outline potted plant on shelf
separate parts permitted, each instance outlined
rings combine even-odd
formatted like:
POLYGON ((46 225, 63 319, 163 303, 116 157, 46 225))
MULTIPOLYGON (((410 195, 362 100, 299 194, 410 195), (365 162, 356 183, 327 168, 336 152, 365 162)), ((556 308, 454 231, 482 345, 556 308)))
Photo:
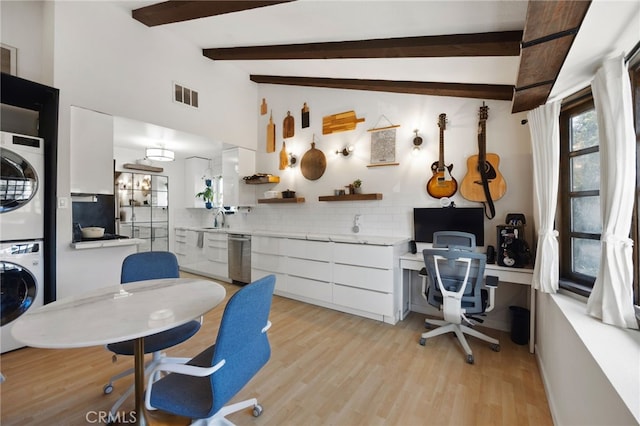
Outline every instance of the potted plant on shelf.
POLYGON ((352 184, 353 188, 355 194, 360 194, 362 189, 361 187, 362 183, 363 182, 359 179, 355 179, 352 184))
POLYGON ((195 195, 196 198, 202 198, 205 203, 205 207, 208 209, 212 209, 212 203, 214 196, 213 188, 211 187, 210 183, 211 181, 209 180, 207 185, 204 190, 200 192, 195 195))

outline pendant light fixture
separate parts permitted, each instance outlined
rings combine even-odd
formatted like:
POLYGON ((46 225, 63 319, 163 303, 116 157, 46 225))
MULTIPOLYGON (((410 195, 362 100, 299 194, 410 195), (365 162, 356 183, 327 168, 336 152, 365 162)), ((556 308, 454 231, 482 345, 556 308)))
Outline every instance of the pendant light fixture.
POLYGON ((170 161, 174 161, 175 155, 173 151, 163 148, 146 148, 146 158, 153 161, 162 161, 166 162, 170 161))

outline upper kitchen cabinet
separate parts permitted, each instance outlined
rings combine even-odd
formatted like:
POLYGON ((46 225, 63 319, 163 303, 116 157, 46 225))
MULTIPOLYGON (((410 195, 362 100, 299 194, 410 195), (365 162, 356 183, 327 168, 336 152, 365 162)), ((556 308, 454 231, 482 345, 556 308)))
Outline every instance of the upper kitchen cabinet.
POLYGON ((223 206, 251 206, 256 204, 255 185, 246 185, 243 179, 246 176, 251 176, 255 174, 255 151, 240 147, 236 147, 222 151, 223 200, 223 206))
POLYGON ((112 195, 114 191, 113 180, 113 141, 114 129, 112 116, 83 108, 71 106, 70 117, 70 165, 71 193, 82 194, 107 194, 112 195))

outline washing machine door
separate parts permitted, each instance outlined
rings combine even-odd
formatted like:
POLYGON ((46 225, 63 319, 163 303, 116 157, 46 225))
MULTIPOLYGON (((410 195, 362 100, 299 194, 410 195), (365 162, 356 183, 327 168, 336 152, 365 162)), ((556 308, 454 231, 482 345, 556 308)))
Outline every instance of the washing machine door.
POLYGON ((38 188, 38 178, 36 170, 28 161, 18 154, 10 150, 0 148, 0 213, 5 213, 19 208, 28 203, 34 196, 38 188))
POLYGON ((1 326, 8 324, 27 311, 34 301, 36 296, 37 290, 36 280, 30 271, 19 265, 8 261, 0 261, 0 268, 1 306, 1 326))

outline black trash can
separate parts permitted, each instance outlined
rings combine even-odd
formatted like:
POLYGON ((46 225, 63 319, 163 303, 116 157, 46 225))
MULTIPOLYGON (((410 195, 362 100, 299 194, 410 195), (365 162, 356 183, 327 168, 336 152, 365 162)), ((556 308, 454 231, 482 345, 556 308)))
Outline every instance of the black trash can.
POLYGON ((509 308, 511 312, 511 340, 518 345, 524 345, 528 344, 530 335, 530 311, 525 308, 517 306, 510 306, 509 308))

